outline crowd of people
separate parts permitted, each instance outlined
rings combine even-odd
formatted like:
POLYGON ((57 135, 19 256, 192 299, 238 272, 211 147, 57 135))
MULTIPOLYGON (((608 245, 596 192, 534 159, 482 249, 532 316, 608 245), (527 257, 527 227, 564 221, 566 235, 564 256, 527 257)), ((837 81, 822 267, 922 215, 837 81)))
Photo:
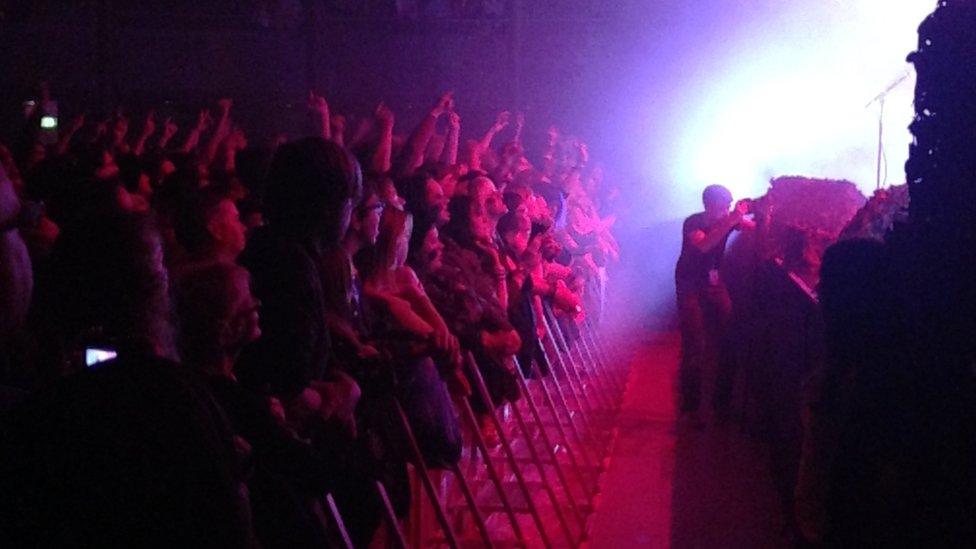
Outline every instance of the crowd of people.
POLYGON ((280 137, 261 147, 235 123, 232 99, 222 99, 184 128, 181 121, 118 111, 96 123, 80 115, 56 131, 43 122, 45 96, 26 114, 23 136, 0 149, 0 512, 3 538, 27 544, 321 545, 326 535, 315 504, 332 493, 354 545, 365 546, 382 533, 382 495, 374 488, 378 480, 401 519, 411 504, 404 436, 396 421, 397 407, 404 409, 428 467, 448 467, 460 458, 461 433, 451 399, 470 398, 489 443, 498 437, 485 417, 489 407, 520 398, 516 375, 547 375, 540 343, 544 302, 570 336, 585 316, 599 316, 607 265, 619 258, 610 216, 600 215, 603 173, 589 165, 586 145, 551 128, 538 158, 527 156, 521 140, 524 118, 504 111, 480 139, 461 140, 461 120, 451 93, 443 94, 409 136, 397 133, 393 111, 382 103, 354 128, 318 94, 308 94, 308 137, 280 137), (473 389, 472 362, 486 382, 488 398, 473 389))

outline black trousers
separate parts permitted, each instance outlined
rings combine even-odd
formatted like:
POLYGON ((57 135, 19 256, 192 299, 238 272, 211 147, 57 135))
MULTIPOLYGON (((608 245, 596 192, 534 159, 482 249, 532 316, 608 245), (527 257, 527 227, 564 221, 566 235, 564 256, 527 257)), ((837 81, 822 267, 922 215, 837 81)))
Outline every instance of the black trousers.
POLYGON ((697 411, 700 405, 703 372, 707 364, 710 349, 717 351, 718 359, 716 385, 713 397, 713 407, 720 412, 727 412, 730 403, 735 364, 731 351, 730 338, 731 302, 725 285, 716 285, 694 290, 683 289, 676 292, 682 342, 679 375, 680 409, 683 413, 697 411))

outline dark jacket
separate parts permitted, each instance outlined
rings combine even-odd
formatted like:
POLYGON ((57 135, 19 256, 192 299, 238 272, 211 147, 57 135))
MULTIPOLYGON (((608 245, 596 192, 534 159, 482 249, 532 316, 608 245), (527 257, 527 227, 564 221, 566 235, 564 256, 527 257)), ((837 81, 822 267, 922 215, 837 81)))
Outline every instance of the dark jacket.
POLYGON ((303 243, 276 233, 269 226, 254 233, 239 261, 251 273, 252 292, 262 303, 260 324, 262 336, 245 349, 240 359, 237 374, 242 384, 256 392, 280 395, 288 399, 296 395, 312 381, 324 379, 328 371, 331 342, 325 323, 325 304, 321 280, 322 249, 310 242, 303 243))

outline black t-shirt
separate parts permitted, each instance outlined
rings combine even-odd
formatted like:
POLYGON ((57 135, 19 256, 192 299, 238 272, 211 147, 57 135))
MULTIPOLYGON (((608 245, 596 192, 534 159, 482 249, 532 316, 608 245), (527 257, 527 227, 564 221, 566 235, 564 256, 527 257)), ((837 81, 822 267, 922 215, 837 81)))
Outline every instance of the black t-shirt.
POLYGON ((681 253, 676 266, 675 273, 676 286, 678 291, 697 291, 710 285, 710 271, 719 269, 728 237, 728 232, 712 250, 703 253, 690 242, 689 235, 693 232, 699 230, 706 233, 716 224, 721 222, 721 220, 709 224, 706 219, 705 213, 701 212, 690 216, 683 222, 681 253))

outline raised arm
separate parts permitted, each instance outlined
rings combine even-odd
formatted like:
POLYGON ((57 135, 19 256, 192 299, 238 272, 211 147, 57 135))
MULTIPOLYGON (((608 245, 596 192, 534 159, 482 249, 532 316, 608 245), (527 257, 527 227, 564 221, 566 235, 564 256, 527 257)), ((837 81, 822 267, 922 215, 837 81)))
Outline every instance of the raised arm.
POLYGON ((736 205, 736 208, 707 231, 697 230, 688 233, 688 237, 693 245, 702 253, 706 253, 710 251, 727 236, 729 232, 735 228, 741 221, 747 207, 742 201, 736 205))
POLYGON ((128 133, 129 125, 129 121, 127 117, 120 113, 113 119, 111 130, 112 134, 112 148, 118 151, 129 153, 129 148, 125 138, 128 133))
POLYGON ((133 147, 132 153, 136 156, 142 156, 145 149, 146 142, 156 129, 155 115, 154 111, 150 110, 147 116, 142 129, 133 147))
POLYGON ((242 129, 234 127, 230 131, 225 139, 221 142, 220 147, 215 160, 219 162, 221 166, 226 173, 234 173, 236 170, 236 154, 247 147, 247 139, 242 129))
POLYGON ((332 138, 334 142, 343 147, 345 147, 345 141, 346 121, 345 117, 339 114, 331 115, 330 121, 332 138))
POLYGON ((515 134, 513 138, 513 141, 521 146, 522 140, 522 134, 524 127, 525 120, 524 113, 520 112, 516 114, 515 129, 515 134))
POLYGON ((206 146, 204 159, 207 165, 211 164, 215 159, 220 145, 229 134, 231 129, 230 120, 230 111, 233 104, 232 100, 228 98, 223 98, 218 101, 219 117, 217 125, 206 146))
POLYGON ((484 153, 488 151, 492 141, 499 131, 508 125, 510 118, 510 114, 507 110, 498 115, 496 121, 489 129, 480 141, 476 142, 471 153, 471 157, 469 161, 471 169, 476 170, 481 169, 481 160, 484 153))
POLYGON ((172 138, 178 132, 178 127, 173 121, 171 117, 167 117, 163 123, 163 130, 157 145, 161 149, 165 149, 172 138))
POLYGON ((445 164, 450 166, 457 163, 458 152, 460 137, 460 117, 456 112, 452 111, 448 113, 449 127, 446 142, 440 160, 445 164))
POLYGON ((190 153, 198 146, 201 135, 212 122, 212 118, 209 110, 204 109, 199 112, 196 125, 191 129, 184 142, 180 150, 183 153, 190 153))
POLYGON ((81 114, 73 118, 71 123, 66 130, 61 135, 57 144, 56 149, 58 155, 64 155, 67 151, 73 137, 85 123, 85 114, 81 114))
POLYGON ((393 113, 384 103, 380 103, 377 107, 374 116, 379 129, 379 139, 377 147, 372 159, 372 168, 375 172, 384 174, 389 172, 392 168, 392 153, 393 131, 395 118, 393 113))
POLYGON ((508 111, 504 111, 499 114, 494 123, 478 143, 479 153, 483 153, 489 150, 494 137, 503 129, 509 125, 511 117, 511 115, 508 111))
POLYGON ((437 121, 440 116, 451 110, 453 103, 453 92, 447 92, 439 98, 435 105, 414 131, 407 143, 406 158, 402 175, 409 175, 422 165, 428 144, 435 131, 437 121))
POLYGON ((558 129, 554 126, 550 126, 547 132, 548 139, 546 148, 543 157, 543 172, 550 177, 555 173, 555 160, 556 148, 559 137, 558 129))
POLYGON ((325 98, 316 94, 312 91, 309 91, 307 105, 309 118, 311 122, 313 135, 317 137, 321 137, 328 140, 332 139, 331 128, 331 119, 329 106, 325 98))

